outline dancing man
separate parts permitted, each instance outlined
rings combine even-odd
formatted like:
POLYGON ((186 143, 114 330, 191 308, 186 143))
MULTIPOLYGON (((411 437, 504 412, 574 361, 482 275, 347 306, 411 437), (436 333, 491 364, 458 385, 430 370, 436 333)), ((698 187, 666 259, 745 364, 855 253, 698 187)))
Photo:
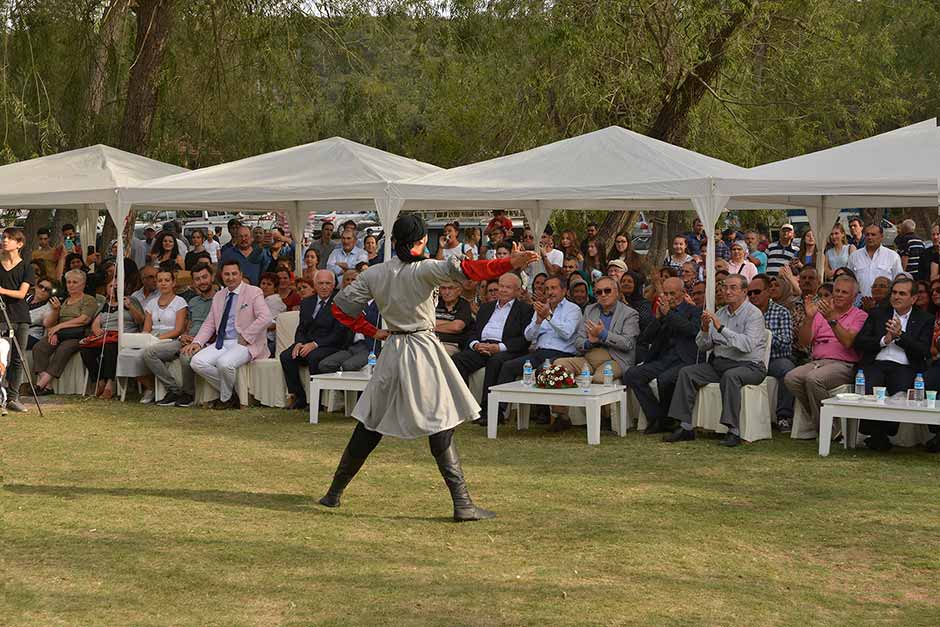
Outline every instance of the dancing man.
POLYGON ((470 497, 452 438, 455 426, 477 418, 480 409, 435 333, 435 287, 453 281, 493 279, 513 269, 520 269, 537 260, 538 254, 515 247, 510 257, 498 260, 462 261, 455 257, 444 260, 429 260, 424 255, 427 238, 426 224, 419 216, 407 215, 399 218, 393 226, 392 237, 395 244, 395 257, 364 272, 335 298, 333 308, 335 318, 355 331, 387 342, 376 364, 371 381, 351 414, 359 421, 342 456, 328 492, 319 502, 326 507, 339 507, 341 494, 384 435, 410 439, 428 435, 431 451, 453 499, 455 522, 493 518, 495 513, 475 506, 470 497), (362 314, 363 309, 373 298, 389 329, 380 331, 367 322, 362 314))

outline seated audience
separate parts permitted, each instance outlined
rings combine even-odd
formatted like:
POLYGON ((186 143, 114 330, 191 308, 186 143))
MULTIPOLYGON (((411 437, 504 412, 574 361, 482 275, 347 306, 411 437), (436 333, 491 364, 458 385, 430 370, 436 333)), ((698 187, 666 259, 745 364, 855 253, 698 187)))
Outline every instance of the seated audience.
POLYGON ((748 248, 746 242, 738 240, 734 242, 730 245, 730 258, 728 262, 728 270, 730 274, 739 274, 745 277, 749 282, 757 273, 757 268, 746 256, 748 248))
POLYGON ((593 302, 589 289, 589 285, 585 279, 575 272, 569 280, 568 299, 579 307, 583 312, 587 306, 593 302))
POLYGON ((266 303, 273 318, 273 322, 268 328, 266 333, 269 350, 269 356, 273 356, 276 350, 276 329, 277 317, 288 308, 276 290, 278 279, 277 274, 267 272, 262 274, 259 287, 261 288, 266 303))
POLYGON ((498 299, 481 305, 475 322, 468 336, 467 348, 452 356, 453 361, 462 377, 467 379, 480 368, 485 368, 481 407, 486 411, 489 388, 497 383, 502 365, 506 362, 527 353, 530 344, 523 334, 533 315, 533 308, 519 298, 523 291, 521 279, 515 273, 507 273, 498 278, 498 299))
POLYGON ((875 278, 872 284, 870 296, 862 296, 861 301, 861 308, 870 313, 875 308, 889 305, 889 298, 891 279, 885 276, 880 276, 875 278))
MULTIPOLYGON (((95 396, 106 400, 113 397, 119 345, 117 341, 108 341, 107 332, 118 333, 119 325, 116 286, 116 279, 112 279, 107 286, 106 302, 100 308, 92 323, 90 336, 101 339, 102 343, 92 342, 93 346, 80 346, 81 357, 89 376, 89 380, 95 383, 95 396)), ((137 310, 125 304, 123 312, 125 333, 137 333, 139 328, 137 319, 134 314, 137 310)))
POLYGON ((644 279, 642 275, 636 271, 630 270, 622 275, 619 282, 621 299, 629 306, 638 312, 639 320, 639 324, 641 333, 651 323, 654 317, 651 303, 643 297, 644 279))
POLYGON ((33 346, 33 372, 37 374, 36 387, 37 394, 42 395, 53 393, 51 386, 54 380, 60 377, 70 359, 79 349, 79 343, 87 334, 87 328, 97 312, 98 306, 94 297, 84 293, 86 275, 82 270, 74 269, 66 272, 65 277, 67 293, 64 298, 54 297, 50 299, 50 311, 45 318, 46 335, 33 346))
POLYGON ((175 262, 179 269, 183 269, 184 265, 184 258, 180 253, 180 249, 176 237, 173 232, 163 231, 155 237, 149 256, 150 265, 159 265, 165 262, 175 262))
POLYGON ((914 306, 922 311, 928 311, 930 307, 930 284, 925 280, 917 280, 915 284, 916 285, 915 302, 914 306))
MULTIPOLYGON (((931 339, 933 332, 933 319, 931 315, 915 307, 914 280, 902 274, 891 283, 890 305, 872 310, 854 340, 854 346, 863 356, 859 367, 865 371, 866 394, 871 394, 874 386, 884 386, 888 396, 913 388, 916 375, 925 372, 930 356, 931 339)), ((899 423, 882 421, 862 420, 859 431, 869 436, 865 441, 866 447, 878 451, 887 451, 892 447, 889 437, 897 434, 899 423)))
POLYGON ((322 226, 319 238, 313 241, 307 250, 304 255, 304 268, 311 264, 316 269, 326 269, 326 265, 327 261, 337 245, 332 239, 335 226, 330 222, 324 222, 322 226), (311 250, 316 254, 316 260, 310 259, 308 262, 308 255, 311 250))
MULTIPOLYGON (((374 338, 369 338, 361 333, 356 333, 349 346, 326 357, 319 362, 319 373, 330 373, 340 371, 355 371, 360 370, 367 365, 369 353, 373 352, 377 357, 381 351, 381 343, 374 338)), ((374 301, 370 301, 364 309, 363 314, 367 322, 377 328, 381 327, 381 319, 379 315, 377 306, 374 301)))
POLYGON ((43 320, 51 309, 50 300, 54 286, 53 282, 47 278, 38 278, 31 294, 27 296, 30 318, 30 323, 26 349, 31 350, 36 343, 46 335, 46 331, 43 320))
POLYGON ((467 333, 472 322, 470 303, 461 297, 461 284, 451 281, 440 285, 438 301, 435 312, 436 320, 434 330, 438 338, 443 345, 448 355, 453 356, 463 348, 467 333))
POLYGON ((612 278, 619 283, 622 277, 628 270, 627 264, 620 259, 613 259, 608 262, 606 272, 607 276, 612 278))
POLYGON ((583 270, 589 274, 593 280, 603 276, 606 269, 607 262, 604 249, 594 238, 586 240, 582 244, 585 250, 584 253, 583 270))
POLYGON ((698 350, 694 340, 700 328, 701 309, 688 303, 683 283, 679 278, 669 278, 663 284, 663 293, 659 298, 656 315, 639 334, 638 345, 649 346, 646 361, 626 370, 622 379, 625 386, 633 391, 648 421, 645 433, 652 434, 668 431, 667 416, 679 370, 685 366, 696 363, 698 350), (657 383, 658 399, 649 385, 655 379, 657 383))
POLYGON ((690 293, 690 298, 694 306, 700 309, 704 309, 706 304, 706 290, 704 281, 697 281, 693 286, 690 293))
MULTIPOLYGON (((366 264, 370 267, 383 261, 383 253, 379 248, 378 238, 374 235, 370 234, 364 237, 363 242, 363 247, 367 255, 366 264)), ((364 263, 360 261, 359 263, 364 263)))
POLYGON ((182 349, 180 353, 192 355, 191 368, 219 392, 219 399, 214 403, 213 409, 240 409, 239 397, 234 393, 235 377, 239 367, 268 354, 266 331, 272 320, 260 288, 245 284, 239 262, 235 260, 222 261, 221 274, 225 288, 215 294, 209 313, 192 343, 182 349), (215 341, 209 344, 214 335, 215 341))
MULTIPOLYGON (((307 364, 309 373, 319 373, 321 360, 345 348, 349 339, 347 328, 334 318, 332 311, 333 295, 336 285, 334 272, 328 270, 320 270, 316 272, 315 296, 302 300, 298 325, 293 344, 280 353, 280 360, 285 377, 288 391, 294 397, 289 409, 303 409, 307 407, 307 382, 301 381, 299 366, 307 364)), ((345 232, 344 237, 353 233, 345 232)), ((318 403, 320 399, 310 399, 318 403)))
POLYGON ((163 341, 152 344, 143 350, 142 358, 144 366, 166 389, 166 395, 156 403, 161 406, 192 407, 195 395, 195 374, 191 366, 191 354, 181 354, 181 348, 192 343, 195 336, 208 316, 216 290, 210 265, 202 262, 192 269, 192 288, 194 295, 187 301, 188 327, 175 341, 163 341), (180 359, 182 379, 179 383, 170 372, 167 364, 178 358, 180 359))
POLYGON ((159 296, 159 292, 157 289, 157 268, 149 265, 142 268, 139 273, 141 287, 131 294, 131 298, 137 302, 140 306, 141 310, 144 310, 148 304, 159 296))
POLYGON ((668 442, 694 440, 692 414, 699 388, 709 383, 720 383, 722 406, 720 422, 729 429, 720 445, 731 447, 739 445, 741 441, 739 429, 741 389, 744 385, 756 385, 764 380, 766 373, 764 358, 766 343, 766 329, 762 312, 747 300, 747 281, 741 274, 731 274, 726 281, 724 288, 726 305, 714 314, 705 310, 701 317, 701 330, 695 338, 700 351, 712 351, 710 362, 683 367, 680 371, 668 416, 680 421, 680 428, 663 439, 668 442))
MULTIPOLYGON (((853 383, 856 363, 860 358, 859 352, 854 348, 854 340, 869 315, 854 306, 858 283, 851 276, 843 275, 833 281, 833 299, 814 302, 813 297, 807 297, 804 302, 806 316, 799 330, 798 341, 802 346, 810 348, 812 361, 793 369, 785 376, 784 383, 802 405, 818 431, 821 402, 830 396, 829 389, 853 383)), ((820 434, 820 437, 830 437, 830 434, 820 434)))
POLYGON ((578 329, 581 325, 581 311, 579 307, 565 298, 567 285, 562 277, 554 276, 546 280, 547 303, 537 302, 533 303, 534 313, 524 332, 525 339, 533 344, 534 350, 526 354, 504 362, 496 382, 500 384, 517 380, 522 374, 525 361, 529 359, 534 369, 539 369, 544 361, 552 362, 556 359, 575 356, 578 329))
MULTIPOLYGON (((577 332, 575 344, 578 356, 556 359, 554 363, 563 367, 576 376, 580 376, 585 366, 591 374, 593 383, 603 384, 605 364, 611 363, 615 381, 621 379, 624 373, 635 364, 637 339, 639 335, 639 317, 636 311, 621 301, 617 282, 609 277, 601 277, 596 284, 597 302, 587 306, 577 332)), ((565 417, 552 424, 555 430, 567 428, 571 424, 565 417)))
POLYGON ((206 253, 209 257, 209 262, 212 263, 212 255, 206 247, 206 237, 205 232, 201 229, 194 229, 191 235, 192 246, 186 254, 184 261, 184 269, 191 272, 201 257, 199 253, 206 253))
POLYGON ((767 369, 767 376, 775 377, 778 381, 776 409, 777 428, 784 434, 790 432, 794 410, 794 397, 784 383, 784 376, 795 367, 792 358, 793 338, 793 325, 789 310, 770 299, 770 277, 765 274, 757 274, 749 284, 748 295, 751 302, 763 313, 766 327, 772 334, 770 360, 767 369))
POLYGON ((687 253, 687 241, 685 237, 681 235, 676 235, 673 240, 671 253, 664 259, 662 266, 675 269, 678 272, 685 263, 693 261, 692 256, 687 253))
POLYGON ((237 238, 234 245, 230 247, 223 247, 220 260, 223 264, 232 260, 239 264, 240 272, 248 281, 250 285, 255 286, 259 285, 261 273, 271 264, 271 259, 267 250, 254 243, 251 229, 246 226, 239 226, 237 230, 237 238))
POLYGON ((334 273, 337 284, 341 279, 342 273, 349 269, 355 268, 356 264, 362 261, 368 262, 367 254, 364 250, 356 246, 356 236, 354 231, 350 230, 345 230, 340 237, 341 246, 332 251, 327 262, 327 269, 334 273))

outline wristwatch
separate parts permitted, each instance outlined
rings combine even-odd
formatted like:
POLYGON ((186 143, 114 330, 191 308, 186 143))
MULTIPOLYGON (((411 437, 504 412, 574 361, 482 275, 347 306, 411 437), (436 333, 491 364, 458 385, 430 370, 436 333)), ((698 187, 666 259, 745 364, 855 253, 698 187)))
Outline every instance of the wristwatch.
POLYGON ((833 328, 838 324, 838 320, 834 319, 830 319, 829 321, 828 319, 828 324, 833 328))

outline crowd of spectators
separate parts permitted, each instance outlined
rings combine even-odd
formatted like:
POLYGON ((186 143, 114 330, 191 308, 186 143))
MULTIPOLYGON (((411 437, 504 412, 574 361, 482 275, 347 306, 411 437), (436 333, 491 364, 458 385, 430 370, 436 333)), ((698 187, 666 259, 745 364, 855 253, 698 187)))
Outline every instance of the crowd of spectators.
MULTIPOLYGON (((721 422, 729 429, 722 445, 740 444, 740 387, 774 377, 779 381, 774 423, 781 432, 790 431, 798 403, 818 429, 820 404, 836 386, 852 383, 858 368, 864 368, 867 388, 885 386, 889 395, 908 391, 917 373, 925 374, 928 389, 940 389, 938 338, 940 331, 940 225, 931 228, 932 246, 917 238, 913 220, 901 223, 895 251, 882 245, 883 227, 853 218, 846 228, 836 223, 823 245, 809 229, 798 235, 791 223, 781 225, 773 241, 761 230, 724 229, 708 235, 699 219, 671 240, 666 258, 654 260, 636 251, 628 232, 601 241, 597 224, 589 224, 584 232, 516 229, 503 211, 497 211, 484 230, 447 223, 430 258, 498 259, 510 255, 514 242, 539 253, 538 262, 488 283, 469 280, 441 285, 434 330, 465 379, 483 369, 483 407, 491 386, 520 378, 524 363, 559 365, 577 376, 585 369, 600 383, 605 365, 634 393, 648 420, 647 433, 665 433, 668 443, 694 439, 692 416, 698 389, 711 382, 721 385, 721 422), (716 254, 715 314, 705 310, 704 257, 712 244, 716 254)), ((124 330, 151 336, 152 341, 117 349, 116 244, 105 253, 82 249, 72 224, 63 226, 60 245, 52 246, 48 229, 41 229, 30 255, 25 331, 39 394, 48 394, 71 356, 79 351, 101 398, 112 397, 118 376, 135 378, 143 389, 142 402, 185 407, 193 404, 196 374, 220 391, 216 408, 239 407, 234 380, 239 366, 259 358, 279 359, 294 410, 308 406, 300 366, 314 373, 361 369, 382 344, 346 330, 332 315, 333 295, 383 259, 379 238, 359 232, 355 223, 324 224, 320 235, 304 250, 302 274, 294 274, 294 240, 279 228, 254 230, 234 219, 227 226, 231 241, 221 246, 216 230, 194 230, 186 241, 179 224, 169 221, 160 232, 148 228, 129 248, 125 264, 124 330), (277 355, 275 341, 278 315, 298 310, 299 320, 293 343, 277 355), (180 358, 181 378, 173 375, 168 364, 180 358), (155 399, 158 381, 165 393, 155 399)), ((894 424, 865 423, 868 447, 886 451, 894 424)), ((571 427, 570 419, 560 409, 535 417, 557 431, 571 427)), ((382 324, 374 305, 365 312, 372 324, 382 324)), ((940 451, 936 436, 929 449, 940 451)))

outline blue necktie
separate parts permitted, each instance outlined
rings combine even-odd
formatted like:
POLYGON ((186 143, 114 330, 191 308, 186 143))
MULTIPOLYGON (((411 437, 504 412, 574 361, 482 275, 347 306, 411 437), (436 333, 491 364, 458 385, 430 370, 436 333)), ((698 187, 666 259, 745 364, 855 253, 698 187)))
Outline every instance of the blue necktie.
POLYGON ((216 339, 215 345, 216 349, 222 349, 224 343, 228 320, 233 300, 236 293, 229 291, 226 301, 216 339))

